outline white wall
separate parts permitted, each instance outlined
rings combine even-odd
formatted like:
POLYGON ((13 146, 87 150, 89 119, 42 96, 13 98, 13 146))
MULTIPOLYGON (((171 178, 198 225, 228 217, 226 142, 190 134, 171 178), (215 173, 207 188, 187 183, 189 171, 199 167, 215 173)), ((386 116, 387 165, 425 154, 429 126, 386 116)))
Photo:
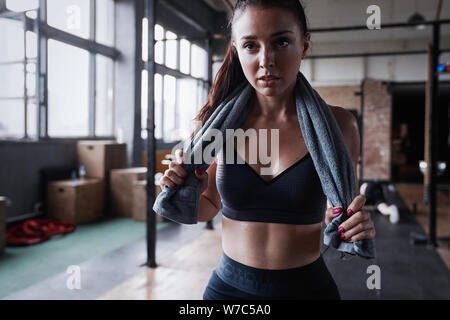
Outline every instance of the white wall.
MULTIPOLYGON (((353 85, 360 84, 364 78, 369 78, 386 81, 401 82, 409 82, 426 81, 427 75, 427 56, 424 54, 408 55, 385 56, 344 58, 322 59, 307 59, 302 62, 301 70, 312 85, 353 85)), ((443 53, 440 57, 440 63, 450 62, 450 53, 443 53)), ((440 81, 450 80, 450 74, 442 74, 438 77, 440 81)))

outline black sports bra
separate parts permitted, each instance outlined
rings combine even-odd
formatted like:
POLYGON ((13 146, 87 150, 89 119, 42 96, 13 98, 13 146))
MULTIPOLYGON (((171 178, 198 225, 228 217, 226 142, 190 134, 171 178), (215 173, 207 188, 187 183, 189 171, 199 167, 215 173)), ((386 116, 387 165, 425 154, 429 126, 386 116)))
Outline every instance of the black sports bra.
POLYGON ((226 149, 226 143, 218 155, 216 177, 217 188, 222 200, 222 214, 227 217, 236 220, 294 224, 313 224, 323 221, 326 209, 326 197, 322 189, 320 181, 309 152, 302 158, 269 181, 264 180, 249 164, 244 161, 234 148, 233 163, 225 163, 226 149), (237 163, 238 157, 245 163, 237 163))

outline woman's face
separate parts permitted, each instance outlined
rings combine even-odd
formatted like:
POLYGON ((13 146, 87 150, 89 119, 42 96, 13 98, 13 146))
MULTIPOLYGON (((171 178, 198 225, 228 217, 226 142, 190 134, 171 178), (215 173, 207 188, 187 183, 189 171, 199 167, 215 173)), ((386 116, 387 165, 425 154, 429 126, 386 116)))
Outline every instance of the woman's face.
POLYGON ((301 61, 304 57, 309 46, 309 37, 303 37, 295 16, 291 11, 281 8, 275 8, 263 9, 249 6, 241 15, 236 17, 232 29, 232 42, 237 51, 243 71, 247 79, 256 91, 266 96, 275 96, 282 95, 288 88, 292 88, 295 84, 301 61), (264 81, 258 78, 269 75, 278 78, 271 81, 264 81))

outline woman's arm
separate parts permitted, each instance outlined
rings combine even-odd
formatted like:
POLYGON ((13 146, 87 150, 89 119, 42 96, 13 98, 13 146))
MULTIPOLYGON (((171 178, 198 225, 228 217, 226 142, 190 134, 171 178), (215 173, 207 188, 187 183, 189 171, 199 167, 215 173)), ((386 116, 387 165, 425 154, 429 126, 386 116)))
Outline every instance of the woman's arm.
POLYGON ((360 192, 358 183, 357 168, 360 152, 360 134, 358 126, 357 120, 353 114, 349 111, 341 107, 331 106, 333 112, 342 132, 345 141, 351 157, 354 170, 355 183, 356 191, 356 196, 360 192))
MULTIPOLYGON (((359 194, 358 181, 356 169, 360 151, 360 136, 357 121, 352 113, 340 107, 332 107, 334 113, 342 132, 353 163, 356 189, 356 195, 349 207, 349 212, 345 213, 350 217, 340 225, 338 230, 341 234, 341 239, 353 242, 364 239, 374 239, 376 234, 373 221, 371 219, 369 212, 363 210, 363 206, 366 200, 365 195, 359 194)), ((345 210, 348 208, 342 208, 345 210)))
POLYGON ((221 199, 219 194, 217 190, 216 181, 217 157, 206 171, 208 175, 208 185, 204 192, 200 195, 198 215, 198 222, 204 222, 212 220, 217 214, 221 208, 221 199))

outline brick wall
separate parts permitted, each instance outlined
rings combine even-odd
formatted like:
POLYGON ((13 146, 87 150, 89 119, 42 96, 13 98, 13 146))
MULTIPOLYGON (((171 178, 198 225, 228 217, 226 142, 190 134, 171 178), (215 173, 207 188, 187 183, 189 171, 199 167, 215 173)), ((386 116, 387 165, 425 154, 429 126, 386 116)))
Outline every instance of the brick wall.
POLYGON ((327 104, 335 106, 339 106, 348 109, 354 109, 358 111, 358 114, 360 114, 361 97, 355 94, 361 91, 361 86, 323 86, 321 87, 314 87, 314 88, 324 100, 327 104))
POLYGON ((390 180, 391 176, 391 143, 392 103, 391 94, 388 89, 388 86, 380 81, 368 79, 363 84, 364 99, 363 114, 363 148, 362 152, 363 162, 363 168, 362 179, 371 179, 390 180))

